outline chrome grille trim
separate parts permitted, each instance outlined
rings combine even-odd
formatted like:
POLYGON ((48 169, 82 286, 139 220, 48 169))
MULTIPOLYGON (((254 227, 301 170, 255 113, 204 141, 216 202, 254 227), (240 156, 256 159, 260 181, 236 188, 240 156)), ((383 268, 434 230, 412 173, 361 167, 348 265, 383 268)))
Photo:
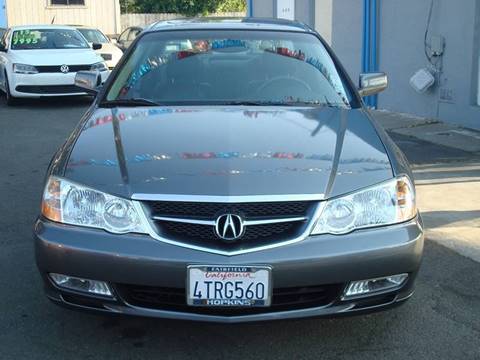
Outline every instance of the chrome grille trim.
POLYGON ((153 216, 152 218, 153 220, 164 221, 174 222, 185 223, 202 225, 211 226, 215 226, 216 223, 215 220, 204 220, 185 218, 166 217, 158 216, 153 216))
MULTIPOLYGON (((150 236, 156 240, 168 244, 181 247, 192 250, 199 251, 226 256, 233 256, 260 251, 268 250, 297 243, 306 239, 311 233, 316 223, 326 204, 326 202, 319 201, 315 206, 312 216, 307 219, 309 222, 303 233, 296 237, 288 240, 261 246, 240 250, 228 251, 215 249, 181 242, 165 238, 161 236, 156 232, 154 222, 149 218, 147 210, 140 201, 133 201, 134 206, 140 215, 142 223, 150 236)), ((160 195, 153 198, 146 198, 143 200, 166 201, 183 201, 168 195, 167 199, 160 195)), ((264 202, 281 201, 286 201, 284 197, 278 196, 270 197, 266 196, 264 202)), ((179 197, 185 201, 192 201, 192 197, 182 195, 179 197)), ((247 197, 244 202, 255 202, 256 200, 254 195, 253 197, 247 197)), ((307 201, 317 200, 313 194, 312 197, 303 199, 307 201)), ((237 197, 234 202, 240 202, 237 197)), ((202 200, 196 200, 200 202, 202 200)))
POLYGON ((245 203, 268 202, 280 202, 303 201, 319 201, 324 200, 324 194, 298 194, 276 195, 251 195, 229 196, 192 195, 159 194, 149 194, 137 193, 132 195, 131 199, 141 201, 155 201, 178 202, 188 202, 233 203, 245 203))

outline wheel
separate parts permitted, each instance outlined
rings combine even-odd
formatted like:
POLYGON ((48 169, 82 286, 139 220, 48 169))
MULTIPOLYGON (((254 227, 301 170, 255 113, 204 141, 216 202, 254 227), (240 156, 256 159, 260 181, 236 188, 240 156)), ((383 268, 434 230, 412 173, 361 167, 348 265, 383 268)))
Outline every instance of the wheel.
POLYGON ((5 86, 6 102, 8 106, 13 106, 17 104, 17 98, 16 98, 11 95, 9 82, 8 79, 6 72, 5 74, 5 86))

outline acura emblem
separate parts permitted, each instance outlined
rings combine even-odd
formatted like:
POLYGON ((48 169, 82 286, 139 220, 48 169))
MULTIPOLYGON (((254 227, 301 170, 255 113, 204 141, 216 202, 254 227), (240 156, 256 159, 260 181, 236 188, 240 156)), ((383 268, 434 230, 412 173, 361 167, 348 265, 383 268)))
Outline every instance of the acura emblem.
POLYGON ((245 229, 243 219, 239 215, 229 214, 225 214, 218 217, 216 221, 215 228, 216 233, 218 237, 224 240, 229 241, 233 241, 239 239, 243 234, 245 229))
POLYGON ((60 71, 65 74, 69 72, 69 70, 70 70, 68 65, 63 65, 60 67, 60 71))

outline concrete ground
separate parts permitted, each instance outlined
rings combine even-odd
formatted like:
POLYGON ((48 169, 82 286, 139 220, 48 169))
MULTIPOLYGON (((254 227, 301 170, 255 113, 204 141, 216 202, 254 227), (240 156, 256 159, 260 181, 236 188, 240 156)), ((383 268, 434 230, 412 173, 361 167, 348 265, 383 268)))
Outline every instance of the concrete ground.
POLYGON ((417 190, 418 206, 422 214, 425 224, 428 238, 441 244, 465 256, 480 262, 480 132, 461 128, 436 121, 383 111, 375 111, 374 116, 387 130, 413 164, 414 173, 417 190))
MULTIPOLYGON (((88 105, 88 100, 76 99, 25 102, 16 108, 8 108, 0 96, 0 159, 2 166, 0 173, 0 300, 0 359, 198 359, 443 359, 480 359, 480 264, 440 244, 451 238, 440 234, 442 241, 435 240, 434 233, 428 229, 423 263, 418 277, 416 293, 404 306, 387 312, 358 317, 337 319, 315 319, 253 324, 232 325, 209 324, 94 315, 66 310, 52 305, 43 295, 41 282, 35 266, 31 234, 33 222, 38 213, 44 175, 51 157, 78 121, 88 105)), ((448 188, 437 188, 433 185, 419 186, 419 197, 426 221, 443 229, 464 225, 471 231, 471 221, 475 222, 475 196, 479 191, 462 186, 476 183, 457 179, 476 179, 478 169, 467 167, 466 162, 474 163, 479 157, 472 153, 431 143, 401 134, 391 134, 417 168, 416 176, 419 181, 443 181, 448 188), (433 191, 432 197, 424 191, 433 191), (447 199, 447 191, 453 195, 447 199), (456 179, 451 185, 449 179, 456 179)))

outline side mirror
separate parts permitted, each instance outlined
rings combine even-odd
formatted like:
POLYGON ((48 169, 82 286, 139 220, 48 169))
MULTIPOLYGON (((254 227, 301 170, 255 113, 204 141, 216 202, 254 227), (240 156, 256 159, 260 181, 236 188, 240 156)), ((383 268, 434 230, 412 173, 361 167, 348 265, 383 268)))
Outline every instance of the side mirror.
POLYGON ((372 95, 377 94, 385 90, 388 86, 388 79, 386 73, 365 73, 360 75, 359 88, 358 90, 361 97, 369 96, 372 95))
POLYGON ((0 52, 7 52, 7 51, 6 47, 2 44, 0 44, 0 52))
POLYGON ((103 45, 99 43, 93 43, 92 45, 92 49, 94 50, 98 50, 102 49, 102 47, 103 45))
POLYGON ((99 92, 99 88, 101 87, 102 83, 102 79, 100 73, 97 71, 78 71, 75 77, 74 84, 78 87, 82 89, 86 92, 90 94, 95 95, 99 92))

